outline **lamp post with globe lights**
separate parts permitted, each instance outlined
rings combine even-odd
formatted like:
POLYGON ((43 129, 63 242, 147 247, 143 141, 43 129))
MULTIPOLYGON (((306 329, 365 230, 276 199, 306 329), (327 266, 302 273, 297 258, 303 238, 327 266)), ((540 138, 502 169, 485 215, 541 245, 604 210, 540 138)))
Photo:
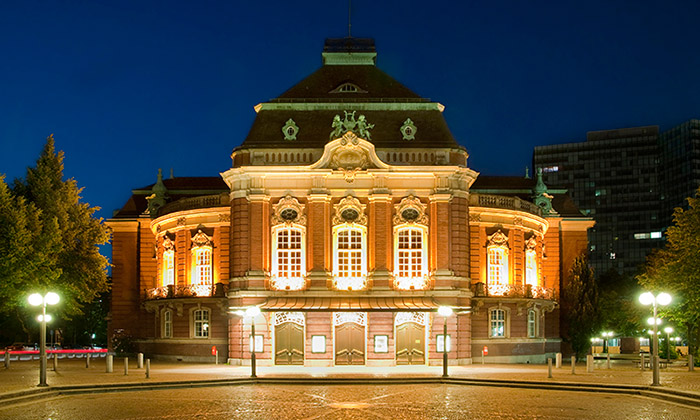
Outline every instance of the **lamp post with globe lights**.
POLYGON ((445 306, 440 306, 438 309, 438 314, 444 317, 443 332, 443 377, 448 377, 448 347, 447 324, 447 318, 453 314, 453 310, 449 307, 445 306))
POLYGON ((40 381, 38 385, 42 387, 48 386, 46 379, 47 358, 46 351, 46 323, 51 321, 51 315, 46 314, 46 305, 54 305, 58 303, 60 299, 59 295, 53 292, 48 292, 43 297, 40 293, 35 293, 29 296, 28 299, 29 304, 33 306, 42 306, 42 313, 38 317, 40 324, 40 381))
POLYGON ((664 328, 664 332, 666 333, 666 337, 667 355, 667 362, 670 362, 670 334, 675 330, 671 327, 669 326, 664 328))
POLYGON ((669 305, 672 299, 668 293, 662 292, 655 296, 655 295, 650 292, 646 292, 639 296, 639 302, 644 306, 652 305, 653 311, 653 317, 649 320, 651 325, 653 326, 652 367, 652 386, 656 386, 660 385, 659 378, 660 373, 659 372, 658 339, 658 325, 661 323, 657 316, 657 307, 669 305))
POLYGON ((250 307, 245 310, 245 318, 249 318, 251 321, 251 346, 251 377, 256 379, 256 359, 255 336, 255 319, 261 312, 260 308, 253 306, 255 307, 250 307))

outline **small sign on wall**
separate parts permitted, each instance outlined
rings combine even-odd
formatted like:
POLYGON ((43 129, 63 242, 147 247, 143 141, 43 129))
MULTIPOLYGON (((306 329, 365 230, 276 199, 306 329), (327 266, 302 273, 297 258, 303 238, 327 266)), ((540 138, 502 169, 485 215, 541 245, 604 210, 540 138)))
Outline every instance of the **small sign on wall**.
POLYGON ((377 353, 388 353, 388 335, 375 335, 374 338, 374 352, 377 353))
POLYGON ((312 346, 312 353, 326 353, 326 336, 322 335, 313 335, 312 338, 311 342, 312 346))

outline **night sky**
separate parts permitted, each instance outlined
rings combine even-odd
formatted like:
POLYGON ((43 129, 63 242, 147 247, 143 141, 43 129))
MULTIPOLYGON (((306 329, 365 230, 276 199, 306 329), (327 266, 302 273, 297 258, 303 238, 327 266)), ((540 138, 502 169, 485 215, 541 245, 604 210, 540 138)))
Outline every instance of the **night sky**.
MULTIPOLYGON (((230 152, 243 141, 255 117, 253 106, 280 94, 320 66, 324 38, 347 36, 347 1, 85 1, 3 1, 0 5, 0 169, 11 180, 25 175, 26 167, 34 164, 48 135, 54 132, 57 148, 66 152, 65 173, 83 187, 84 200, 103 209, 98 215, 107 218, 128 199, 131 190, 155 182, 158 167, 168 176, 171 167, 176 176, 214 176, 230 168, 230 152)), ((353 0, 352 36, 376 38, 379 67, 419 94, 446 105, 445 116, 454 136, 470 151, 469 167, 485 174, 518 175, 531 160, 533 146, 584 140, 587 131, 657 124, 663 129, 700 116, 700 34, 697 23, 699 1, 551 1, 383 1, 353 0)))

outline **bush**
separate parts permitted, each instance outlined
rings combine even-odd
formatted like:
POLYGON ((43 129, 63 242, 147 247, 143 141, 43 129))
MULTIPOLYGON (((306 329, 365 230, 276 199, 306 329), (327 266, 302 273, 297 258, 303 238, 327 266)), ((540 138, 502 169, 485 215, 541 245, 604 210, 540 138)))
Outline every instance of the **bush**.
POLYGON ((123 330, 116 330, 112 340, 113 348, 117 356, 122 356, 135 353, 135 344, 132 336, 127 333, 123 330))

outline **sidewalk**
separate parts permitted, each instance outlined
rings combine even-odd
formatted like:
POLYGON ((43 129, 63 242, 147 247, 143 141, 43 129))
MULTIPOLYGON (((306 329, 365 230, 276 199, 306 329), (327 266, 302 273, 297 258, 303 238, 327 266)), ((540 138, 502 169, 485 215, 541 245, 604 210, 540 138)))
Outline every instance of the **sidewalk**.
MULTIPOLYGON (((250 366, 236 366, 205 364, 175 363, 156 361, 151 362, 150 378, 145 378, 145 369, 137 369, 135 360, 130 359, 128 375, 124 375, 123 358, 114 358, 114 373, 105 373, 105 359, 92 360, 90 368, 86 368, 84 360, 59 360, 57 372, 52 371, 52 363, 48 362, 47 381, 50 387, 85 385, 128 384, 143 384, 169 382, 245 379, 250 376, 250 366)), ((483 380, 518 381, 558 384, 581 384, 647 386, 651 384, 652 379, 650 370, 643 371, 626 362, 613 363, 607 370, 605 362, 596 362, 594 373, 587 373, 585 364, 577 364, 576 373, 572 375, 570 365, 566 364, 560 369, 553 368, 553 377, 549 379, 547 365, 518 364, 454 366, 449 367, 450 377, 483 380)), ((312 378, 321 379, 350 378, 354 379, 373 378, 439 378, 442 374, 442 366, 403 366, 382 368, 361 366, 324 368, 314 368, 295 366, 258 367, 257 372, 258 378, 312 378)), ((36 390, 39 378, 39 361, 12 362, 9 370, 0 367, 0 401, 4 396, 22 391, 36 390)), ((700 399, 700 369, 689 373, 687 366, 673 366, 661 370, 661 386, 665 388, 692 393, 700 399)))

